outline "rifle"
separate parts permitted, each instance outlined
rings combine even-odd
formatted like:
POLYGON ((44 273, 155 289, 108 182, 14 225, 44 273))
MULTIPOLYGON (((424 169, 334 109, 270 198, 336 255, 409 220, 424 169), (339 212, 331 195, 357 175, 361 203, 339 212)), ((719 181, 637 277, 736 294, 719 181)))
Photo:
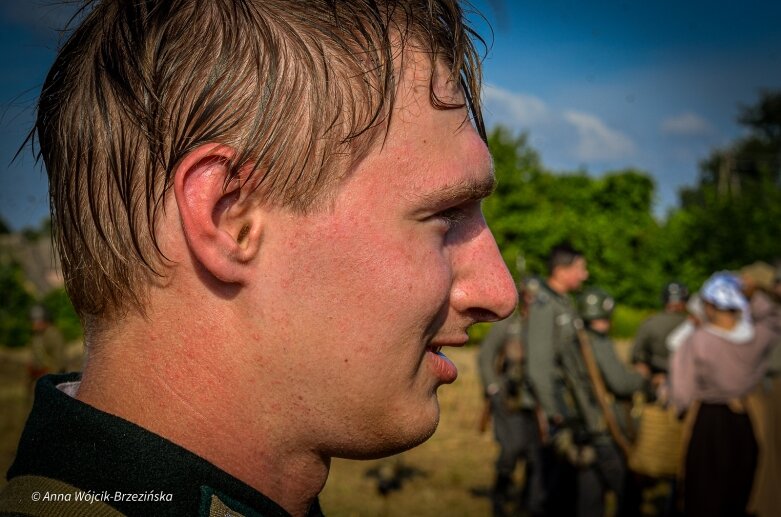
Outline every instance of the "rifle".
POLYGON ((573 322, 575 327, 582 356, 597 400, 606 422, 609 433, 626 458, 628 458, 631 450, 631 444, 622 432, 614 413, 608 401, 607 390, 595 359, 590 341, 585 331, 583 322, 579 317, 573 322))

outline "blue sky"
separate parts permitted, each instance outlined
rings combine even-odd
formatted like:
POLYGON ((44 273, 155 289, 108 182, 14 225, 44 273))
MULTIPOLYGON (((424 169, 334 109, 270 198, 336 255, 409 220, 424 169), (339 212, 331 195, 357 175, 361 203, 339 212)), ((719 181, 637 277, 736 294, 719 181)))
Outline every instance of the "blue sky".
MULTIPOLYGON (((648 172, 657 180, 657 214, 661 215, 677 202, 677 190, 696 181, 699 162, 714 148, 726 145, 744 132, 735 121, 739 106, 754 103, 761 88, 781 88, 781 2, 749 0, 739 2, 690 0, 681 1, 594 0, 587 2, 536 0, 499 3, 491 0, 474 1, 493 28, 493 39, 481 21, 475 24, 492 44, 484 68, 486 117, 489 126, 500 123, 518 131, 528 131, 531 143, 541 154, 544 164, 555 171, 585 170, 594 175, 630 166, 648 172)), ((45 4, 0 0, 0 51, 4 72, 0 77, 0 214, 15 228, 37 225, 47 214, 46 179, 27 151, 11 165, 10 161, 32 123, 32 105, 54 55, 59 35, 52 29, 64 25, 69 9, 45 4)))

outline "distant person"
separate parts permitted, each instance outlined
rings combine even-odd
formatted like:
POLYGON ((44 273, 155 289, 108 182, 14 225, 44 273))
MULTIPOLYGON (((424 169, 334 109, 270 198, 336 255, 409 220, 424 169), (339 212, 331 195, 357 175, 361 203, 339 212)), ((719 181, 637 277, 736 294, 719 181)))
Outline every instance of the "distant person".
MULTIPOLYGON (((578 405, 587 433, 585 441, 596 453, 592 464, 582 466, 578 471, 577 485, 579 506, 578 516, 599 516, 605 514, 604 496, 610 491, 615 494, 618 503, 617 513, 622 516, 625 509, 624 492, 627 481, 627 470, 626 461, 608 429, 605 412, 595 399, 597 395, 593 382, 586 371, 579 371, 580 383, 591 387, 592 397, 583 399, 578 405)), ((630 368, 617 355, 614 342, 609 336, 615 304, 614 299, 602 289, 592 287, 584 290, 578 298, 578 312, 585 325, 587 340, 608 394, 613 401, 630 401, 635 393, 647 390, 647 379, 630 368)), ((625 437, 628 423, 616 403, 609 409, 625 437)))
MULTIPOLYGON (((667 405, 669 394, 669 360, 671 351, 668 340, 676 329, 688 328, 692 325, 685 325, 689 316, 687 305, 690 299, 688 287, 681 282, 671 281, 663 286, 661 298, 664 310, 649 317, 640 325, 634 339, 631 355, 631 361, 636 371, 651 380, 653 389, 646 392, 648 402, 654 406, 647 408, 651 411, 663 411, 669 415, 671 411, 667 405)), ((664 487, 668 495, 654 499, 654 504, 661 515, 672 515, 675 504, 675 492, 676 482, 673 473, 675 467, 670 467, 667 473, 660 475, 655 472, 634 472, 631 477, 632 483, 628 491, 628 499, 632 499, 631 505, 639 506, 642 488, 650 486, 664 487)), ((675 445, 667 442, 680 437, 680 425, 671 415, 669 420, 660 419, 656 421, 652 436, 658 436, 664 432, 665 439, 655 439, 650 441, 649 449, 642 451, 643 457, 659 457, 659 448, 668 449, 675 445)))
POLYGON ((545 505, 547 514, 570 513, 576 509, 574 470, 552 449, 551 442, 554 434, 572 424, 579 417, 575 409, 564 402, 572 399, 572 389, 581 394, 585 393, 580 385, 574 386, 567 384, 564 369, 578 355, 575 324, 578 317, 570 293, 579 289, 588 276, 587 262, 582 253, 565 242, 552 248, 548 258, 548 275, 528 310, 528 321, 525 333, 527 374, 532 391, 543 415, 543 440, 547 445, 544 451, 545 505))
POLYGON ((531 515, 541 515, 544 510, 544 488, 542 474, 541 440, 536 411, 536 403, 527 385, 523 337, 528 309, 540 287, 540 280, 534 276, 523 281, 519 294, 522 301, 517 311, 509 318, 493 324, 488 334, 481 344, 478 356, 478 365, 485 397, 489 403, 495 436, 499 446, 499 454, 496 461, 496 476, 492 494, 493 512, 496 517, 506 515, 505 507, 513 490, 513 474, 519 462, 523 460, 525 465, 524 486, 519 499, 514 502, 531 515))
POLYGON ((781 302, 781 260, 779 260, 774 267, 775 267, 772 287, 771 292, 776 302, 781 302))
MULTIPOLYGON (((777 270, 765 262, 758 261, 739 269, 739 275, 743 293, 749 301, 752 314, 773 314, 765 309, 779 303, 775 295, 777 270)), ((781 375, 781 344, 776 340, 770 350, 770 358, 768 362, 767 376, 774 377, 781 375)), ((755 320, 754 323, 762 323, 755 320)))
POLYGON ((689 297, 689 291, 685 284, 673 281, 666 284, 662 291, 663 311, 647 318, 640 326, 635 336, 631 356, 631 361, 634 366, 644 377, 649 378, 655 377, 657 384, 663 384, 668 373, 670 351, 667 345, 667 339, 671 332, 683 323, 687 317, 686 305, 689 297))
POLYGON ((764 378, 769 348, 781 331, 777 308, 770 306, 758 307, 752 312, 748 301, 742 292, 740 279, 728 272, 719 272, 710 277, 698 292, 704 317, 673 354, 671 365, 671 401, 679 411, 686 411, 691 428, 685 459, 683 491, 684 511, 687 516, 748 515, 747 507, 754 482, 758 456, 758 444, 751 413, 754 409, 748 398, 764 378))
MULTIPOLYGON (((765 438, 761 448, 761 461, 757 471, 757 477, 755 481, 755 489, 748 510, 760 517, 768 517, 775 516, 781 507, 781 426, 781 337, 773 342, 769 355, 766 374, 762 385, 761 396, 762 405, 765 438)), ((773 317, 781 299, 776 295, 781 281, 781 267, 774 268, 765 262, 758 261, 740 269, 740 277, 743 284, 743 291, 749 300, 755 324, 762 325, 764 318, 773 317), (775 311, 766 309, 775 306, 775 311)))
POLYGON ((60 373, 64 371, 66 366, 65 357, 65 341, 61 332, 53 323, 51 316, 41 305, 34 305, 30 312, 30 318, 33 334, 30 345, 32 353, 32 361, 29 366, 29 376, 33 382, 47 373, 60 373))
POLYGON ((34 135, 49 177, 53 224, 69 296, 83 322, 89 354, 83 375, 46 376, 37 383, 35 402, 11 469, 0 512, 37 512, 48 506, 52 514, 205 515, 321 515, 318 499, 333 458, 366 459, 393 455, 422 443, 434 433, 439 421, 438 387, 453 382, 458 372, 443 350, 466 343, 471 324, 504 319, 516 308, 517 291, 481 212, 481 201, 493 192, 495 180, 480 110, 481 62, 462 6, 454 0, 349 1, 239 0, 226 1, 98 0, 89 3, 61 48, 43 86, 34 135), (50 486, 110 495, 88 506, 30 499, 50 486))

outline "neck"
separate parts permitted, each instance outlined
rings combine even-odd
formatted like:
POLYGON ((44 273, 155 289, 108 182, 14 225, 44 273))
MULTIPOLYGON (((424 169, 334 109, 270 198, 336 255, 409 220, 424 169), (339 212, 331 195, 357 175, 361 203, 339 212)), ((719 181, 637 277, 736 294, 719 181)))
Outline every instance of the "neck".
POLYGON ((670 303, 672 304, 667 304, 665 307, 665 312, 672 313, 680 313, 685 311, 686 309, 685 304, 681 303, 670 303))
POLYGON ((710 323, 714 326, 721 329, 729 331, 735 328, 738 322, 738 320, 734 313, 721 311, 714 311, 713 315, 710 318, 710 323))
POLYGON ((304 515, 325 484, 331 462, 305 441, 301 423, 289 420, 295 417, 275 403, 287 396, 268 380, 280 377, 261 371, 248 372, 241 368, 234 348, 223 345, 237 342, 226 336, 219 340, 203 325, 194 324, 191 318, 182 318, 189 327, 158 334, 148 329, 154 327, 146 320, 112 334, 111 342, 89 342, 91 353, 77 397, 81 401, 143 427, 191 451, 275 501, 293 515, 304 515), (240 390, 241 386, 249 386, 253 390, 240 390))
POLYGON ((548 286, 554 291, 559 294, 566 294, 570 291, 565 284, 561 280, 554 276, 552 276, 547 279, 548 286))

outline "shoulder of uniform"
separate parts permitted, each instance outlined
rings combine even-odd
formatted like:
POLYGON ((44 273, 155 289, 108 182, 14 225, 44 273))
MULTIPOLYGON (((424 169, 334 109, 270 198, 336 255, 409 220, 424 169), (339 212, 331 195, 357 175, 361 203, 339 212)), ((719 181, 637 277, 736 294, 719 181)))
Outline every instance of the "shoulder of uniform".
POLYGON ((654 319, 656 315, 652 315, 641 321, 641 322, 638 327, 638 332, 647 330, 648 328, 653 326, 654 324, 654 319))
POLYGON ((549 303, 552 299, 551 295, 544 290, 540 290, 535 296, 534 303, 540 306, 543 306, 549 303))

